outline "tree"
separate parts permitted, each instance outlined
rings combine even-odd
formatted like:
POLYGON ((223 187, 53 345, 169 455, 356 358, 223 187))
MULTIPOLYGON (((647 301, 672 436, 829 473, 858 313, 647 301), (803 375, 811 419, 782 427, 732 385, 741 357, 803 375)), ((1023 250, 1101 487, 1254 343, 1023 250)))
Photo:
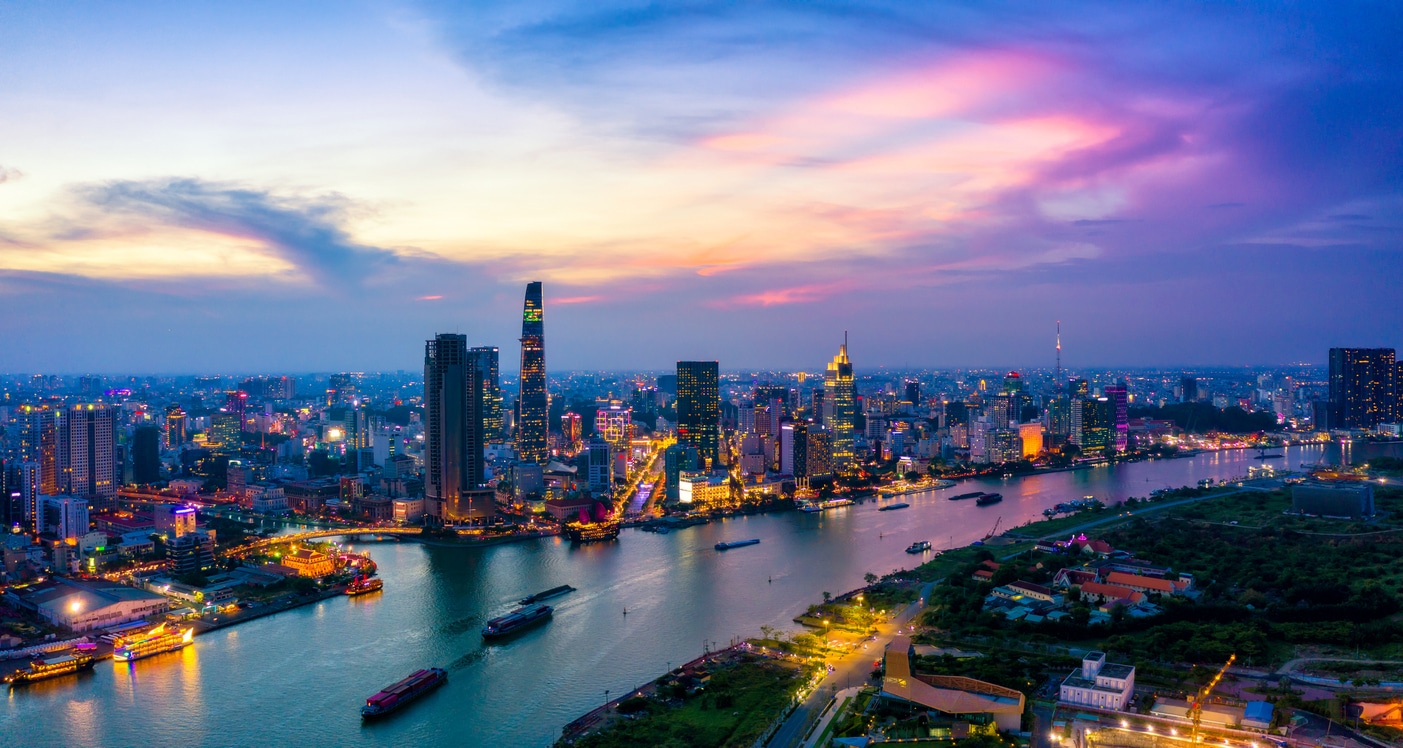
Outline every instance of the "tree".
POLYGON ((864 575, 864 580, 867 585, 870 586, 874 584, 878 581, 879 577, 873 573, 869 572, 864 575))
POLYGON ((831 602, 832 596, 829 591, 824 591, 822 595, 825 605, 831 602))

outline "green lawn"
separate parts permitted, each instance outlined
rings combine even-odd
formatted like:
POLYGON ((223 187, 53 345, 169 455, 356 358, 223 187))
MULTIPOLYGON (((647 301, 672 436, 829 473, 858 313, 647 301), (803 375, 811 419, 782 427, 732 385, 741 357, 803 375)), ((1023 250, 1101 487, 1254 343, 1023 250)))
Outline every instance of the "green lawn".
POLYGON ((650 702, 637 719, 618 722, 607 729, 579 740, 574 744, 583 748, 609 748, 631 746, 658 746, 666 748, 720 748, 724 746, 750 746, 782 711, 801 682, 801 674, 796 668, 757 658, 714 673, 704 692, 686 699, 682 706, 674 708, 660 702, 650 702))

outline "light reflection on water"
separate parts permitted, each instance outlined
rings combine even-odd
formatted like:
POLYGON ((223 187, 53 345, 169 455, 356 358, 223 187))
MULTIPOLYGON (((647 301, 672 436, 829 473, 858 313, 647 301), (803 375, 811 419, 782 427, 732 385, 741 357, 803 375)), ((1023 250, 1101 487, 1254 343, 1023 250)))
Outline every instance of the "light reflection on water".
MULTIPOLYGON (((789 513, 736 518, 661 535, 627 529, 617 543, 574 547, 555 538, 479 549, 424 546, 412 542, 355 544, 373 555, 385 580, 384 592, 325 601, 201 636, 185 650, 128 664, 99 663, 93 675, 37 685, 4 700, 0 723, 15 745, 246 745, 301 742, 308 745, 389 743, 547 745, 565 723, 602 702, 605 688, 616 695, 700 654, 704 645, 726 646, 733 637, 755 635, 763 624, 792 630, 792 618, 827 591, 837 594, 861 585, 864 572, 885 573, 920 561, 903 550, 914 540, 930 540, 937 548, 967 544, 987 533, 1001 516, 1004 528, 1041 518, 1043 508, 1088 494, 1112 501, 1209 478, 1235 478, 1257 463, 1254 452, 1236 451, 1015 479, 963 482, 956 489, 901 497, 911 508, 879 513, 874 502, 820 514, 789 513), (357 710, 367 695, 421 667, 445 666, 451 674, 446 685, 381 724, 362 725, 357 710), (550 602, 557 609, 551 622, 500 644, 484 645, 478 631, 486 619, 510 610, 524 595, 568 583, 580 589, 550 602), (1004 502, 986 508, 944 497, 973 490, 999 491, 1004 502), (715 542, 760 537, 761 544, 717 553, 715 542)), ((1323 447, 1288 449, 1286 464, 1318 461, 1323 447)))

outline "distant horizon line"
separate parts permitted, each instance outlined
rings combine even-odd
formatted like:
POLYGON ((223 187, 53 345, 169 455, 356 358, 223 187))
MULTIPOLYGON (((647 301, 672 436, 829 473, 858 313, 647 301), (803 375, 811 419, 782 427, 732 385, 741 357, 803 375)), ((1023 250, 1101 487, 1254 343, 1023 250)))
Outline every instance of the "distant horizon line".
MULTIPOLYGON (((164 378, 225 377, 231 378, 328 376, 342 374, 374 375, 412 373, 418 369, 329 369, 272 373, 264 371, 226 372, 110 372, 87 371, 63 372, 0 373, 0 378, 10 379, 43 376, 78 378, 86 376, 109 377, 160 377, 164 378)), ((1325 368, 1329 362, 1295 362, 1278 364, 1120 365, 1090 365, 1078 367, 1061 366, 1061 371, 1065 374, 1081 371, 1193 371, 1310 368, 1325 368)), ((855 375, 877 372, 903 373, 908 372, 940 373, 959 372, 1046 372, 1054 375, 1057 367, 1050 365, 1025 366, 1011 365, 904 366, 853 367, 855 375)), ((673 369, 640 368, 601 369, 576 368, 547 370, 547 375, 610 374, 622 375, 641 374, 657 375, 672 373, 673 369)), ((720 375, 751 374, 794 374, 802 372, 807 376, 822 377, 823 367, 813 369, 781 368, 720 368, 720 375)), ((499 370, 500 375, 519 376, 519 370, 499 370)), ((685 359, 704 361, 709 359, 685 359)))

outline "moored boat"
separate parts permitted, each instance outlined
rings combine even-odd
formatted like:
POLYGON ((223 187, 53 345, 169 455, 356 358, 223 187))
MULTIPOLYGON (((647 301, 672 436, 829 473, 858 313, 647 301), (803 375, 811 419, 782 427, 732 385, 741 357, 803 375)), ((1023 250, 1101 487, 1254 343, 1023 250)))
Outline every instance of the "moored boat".
POLYGON ((854 503, 851 499, 845 498, 836 498, 817 503, 812 503, 800 507, 801 511, 812 513, 821 512, 827 510, 851 505, 854 503))
POLYGON ((116 660, 129 662, 162 653, 178 650, 190 644, 193 638, 194 628, 189 626, 183 630, 174 628, 168 630, 166 624, 162 623, 146 633, 118 639, 115 643, 113 655, 116 660))
POLYGON ((948 500, 955 501, 976 498, 983 496, 985 492, 979 491, 971 492, 947 497, 948 500))
POLYGON ((417 671, 408 677, 387 687, 367 698, 366 703, 360 710, 364 719, 372 719, 380 717, 400 708, 446 682, 447 676, 446 670, 439 668, 430 668, 417 671))
POLYGON ((988 493, 978 498, 975 503, 980 506, 985 506, 1000 502, 1004 499, 1000 493, 988 493))
POLYGON ((879 507, 879 511, 887 511, 908 508, 911 504, 904 502, 897 502, 895 503, 879 507))
POLYGON ((915 541, 906 550, 907 553, 913 554, 922 553, 931 550, 931 543, 928 541, 915 541))
POLYGON ((75 651, 71 653, 33 660, 27 668, 12 673, 4 678, 4 682, 13 687, 92 669, 95 663, 95 657, 75 651))
POLYGON ((542 623, 551 618, 553 611, 551 606, 540 604, 520 608, 503 616, 489 620, 482 630, 482 637, 487 638, 495 638, 507 636, 521 630, 537 624, 542 623))
POLYGON ((753 545, 760 543, 760 539, 749 539, 747 540, 724 542, 719 542, 714 545, 715 549, 719 551, 729 550, 728 549, 753 545))
POLYGON ((376 577, 369 577, 362 575, 358 575, 348 584, 345 593, 350 596, 354 596, 368 593, 378 591, 383 589, 383 581, 376 577))
POLYGON ((565 525, 564 531, 567 538, 574 542, 583 543, 612 540, 618 537, 621 527, 621 523, 615 519, 602 522, 588 523, 570 522, 565 525))

